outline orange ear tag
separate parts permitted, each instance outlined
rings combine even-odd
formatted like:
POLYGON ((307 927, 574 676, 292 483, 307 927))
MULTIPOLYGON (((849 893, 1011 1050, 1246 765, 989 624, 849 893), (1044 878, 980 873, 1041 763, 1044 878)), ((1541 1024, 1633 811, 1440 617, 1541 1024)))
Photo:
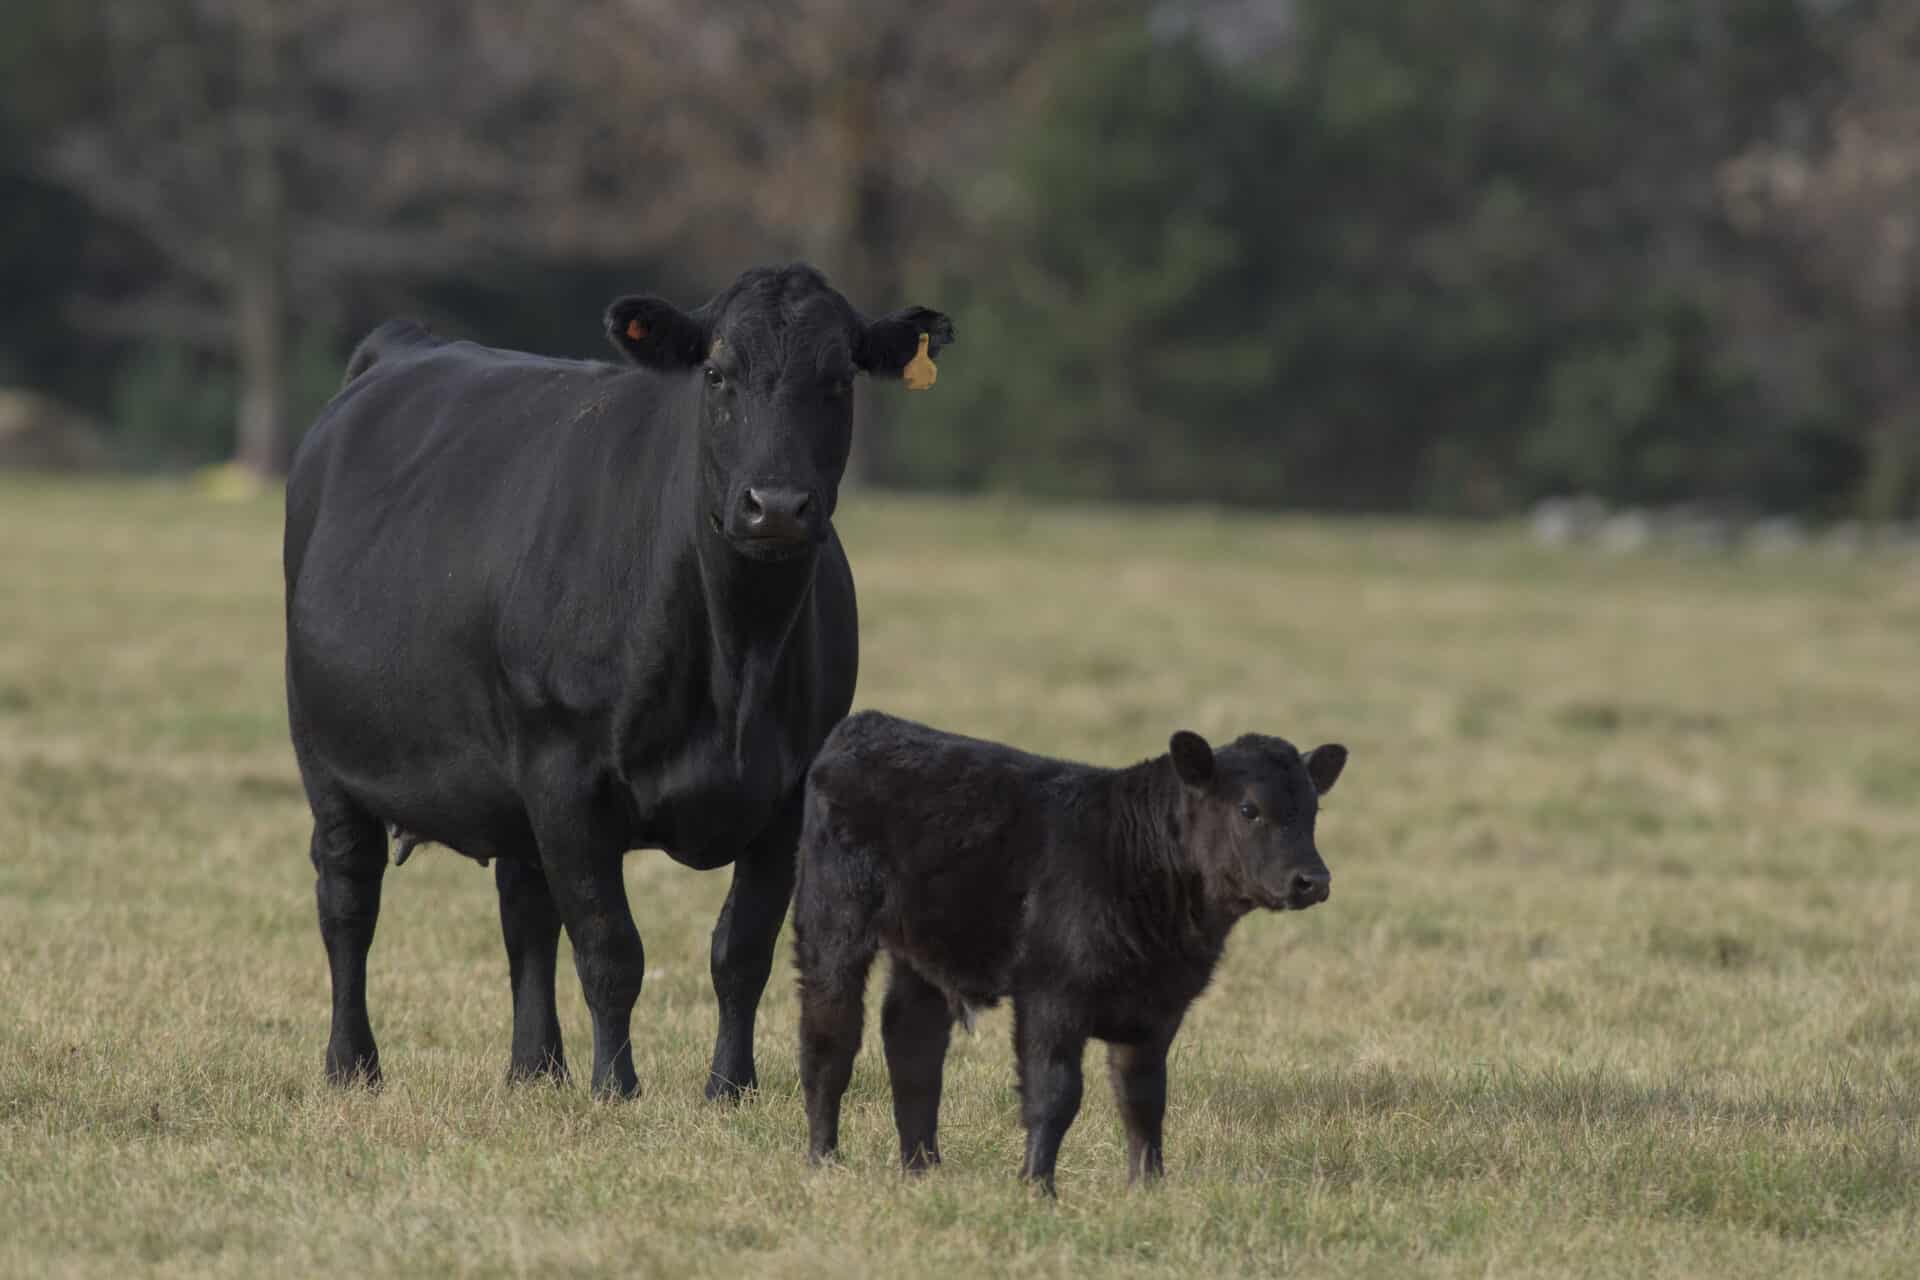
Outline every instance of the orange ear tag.
POLYGON ((923 391, 932 387, 937 379, 937 369, 928 352, 929 338, 928 333, 920 333, 917 352, 903 370, 902 377, 909 391, 923 391))
POLYGON ((645 339, 651 331, 636 318, 629 321, 626 331, 627 337, 631 340, 637 341, 645 339))

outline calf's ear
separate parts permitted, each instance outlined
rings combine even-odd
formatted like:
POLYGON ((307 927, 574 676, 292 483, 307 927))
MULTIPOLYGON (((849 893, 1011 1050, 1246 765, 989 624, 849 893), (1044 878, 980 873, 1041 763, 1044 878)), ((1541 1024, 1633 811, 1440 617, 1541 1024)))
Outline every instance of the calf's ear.
POLYGON ((604 314, 605 331, 612 345, 636 364, 664 372, 689 369, 704 360, 708 343, 707 327, 701 319, 686 314, 667 301, 647 294, 622 297, 608 305, 604 314))
POLYGON ((866 324, 855 354, 855 363, 874 377, 899 378, 918 355, 922 336, 926 337, 928 359, 936 357, 942 348, 953 343, 957 337, 951 321, 945 314, 922 307, 909 307, 866 324))
POLYGON ((1214 758, 1212 749, 1205 739, 1196 733, 1184 730, 1173 733, 1169 742, 1170 758, 1175 772, 1183 783, 1196 788, 1209 785, 1214 775, 1214 758))
POLYGON ((1314 748, 1305 759, 1306 768, 1317 793, 1323 795, 1331 790, 1345 766, 1348 756, 1347 750, 1342 744, 1330 743, 1314 748))

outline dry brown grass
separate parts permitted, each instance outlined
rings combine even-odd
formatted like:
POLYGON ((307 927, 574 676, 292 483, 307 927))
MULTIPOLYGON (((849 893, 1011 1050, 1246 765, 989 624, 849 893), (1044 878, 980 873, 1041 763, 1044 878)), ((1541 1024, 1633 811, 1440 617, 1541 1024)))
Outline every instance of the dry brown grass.
MULTIPOLYGON (((327 985, 281 702, 277 503, 217 507, 169 486, 58 486, 0 486, 0 1273, 11 1275, 357 1273, 764 1275, 1911 1275, 1920 1256, 1920 939, 1915 930, 1920 857, 1920 575, 1911 564, 1589 557, 1539 552, 1498 531, 851 498, 842 522, 862 594, 864 667, 858 701, 1036 749, 1119 763, 1158 751, 1172 727, 1346 741, 1354 759, 1321 824, 1337 891, 1323 909, 1246 922, 1175 1050, 1166 1186, 1128 1194, 1116 1116, 1097 1087, 1066 1146, 1058 1207, 1033 1202, 1013 1181, 1019 1142, 1004 1011, 955 1048, 940 1174, 910 1185, 893 1174, 884 1073, 870 1046, 850 1093, 844 1170, 807 1172, 791 1050, 794 1004, 784 961, 761 1020, 762 1096, 735 1110, 698 1101, 712 1025, 704 942, 726 882, 637 853, 627 874, 652 966, 635 1022, 642 1100, 597 1106, 580 1089, 506 1088, 507 985, 489 876, 440 851, 393 872, 373 964, 373 1008, 390 1084, 374 1098, 321 1083, 327 985)), ((584 1007, 565 982, 562 1020, 576 1056, 587 1046, 584 1007)))

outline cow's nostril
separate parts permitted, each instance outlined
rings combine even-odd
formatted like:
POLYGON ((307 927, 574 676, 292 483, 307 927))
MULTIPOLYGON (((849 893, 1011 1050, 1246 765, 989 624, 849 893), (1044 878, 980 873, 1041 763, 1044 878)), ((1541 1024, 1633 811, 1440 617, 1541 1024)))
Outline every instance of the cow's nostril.
POLYGON ((803 518, 809 510, 812 499, 812 493, 803 493, 793 508, 793 515, 797 518, 803 518))
POLYGON ((750 524, 759 524, 765 519, 766 513, 765 507, 756 491, 751 488, 744 490, 741 501, 742 512, 750 524))

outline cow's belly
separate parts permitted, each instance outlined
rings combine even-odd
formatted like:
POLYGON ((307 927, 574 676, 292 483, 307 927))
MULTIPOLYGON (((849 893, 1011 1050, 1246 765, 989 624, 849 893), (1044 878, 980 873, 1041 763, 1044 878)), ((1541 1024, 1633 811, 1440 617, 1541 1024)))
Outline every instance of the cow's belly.
POLYGON ((289 654, 290 705, 301 767, 321 789, 337 791, 382 822, 476 858, 525 856, 534 847, 525 803, 499 757, 484 699, 443 672, 440 680, 413 679, 395 666, 362 665, 319 656, 296 640, 289 654))
POLYGON ((382 823, 410 832, 424 842, 439 844, 478 859, 526 856, 536 852, 526 806, 516 787, 486 755, 452 737, 436 741, 383 737, 376 725, 361 733, 318 732, 309 735, 306 753, 324 780, 382 823))
POLYGON ((797 791, 800 781, 799 771, 768 770, 744 774, 731 770, 702 782, 656 793, 644 783, 639 790, 654 797, 635 822, 636 845, 661 849, 680 864, 696 869, 711 869, 732 863, 781 816, 782 802, 797 791))

